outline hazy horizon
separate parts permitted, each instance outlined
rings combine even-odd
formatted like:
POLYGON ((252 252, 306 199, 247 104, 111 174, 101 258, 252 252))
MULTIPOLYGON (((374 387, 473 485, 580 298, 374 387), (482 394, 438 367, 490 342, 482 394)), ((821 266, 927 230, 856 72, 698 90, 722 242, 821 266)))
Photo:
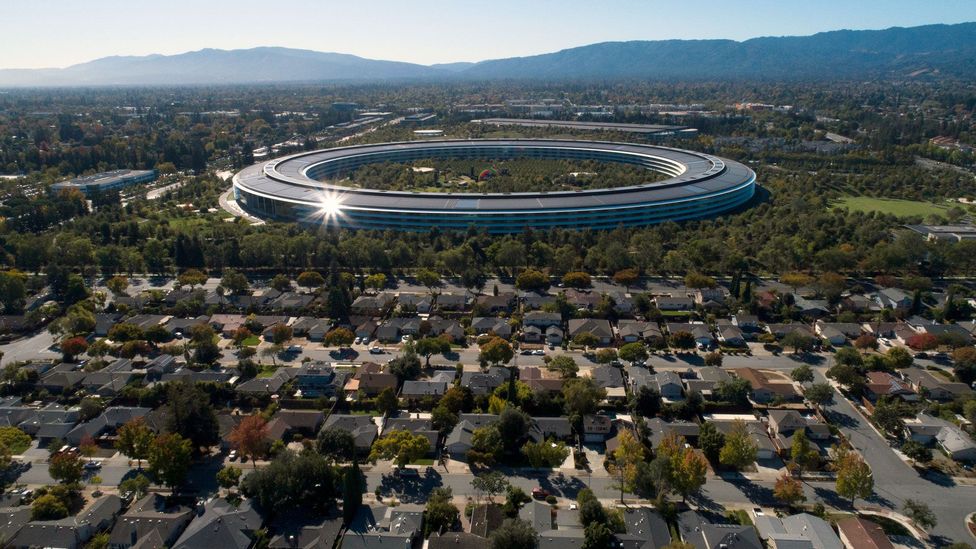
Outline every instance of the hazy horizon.
POLYGON ((579 0, 522 2, 511 0, 456 2, 421 0, 408 3, 380 0, 368 3, 315 3, 287 0, 271 4, 253 1, 213 0, 205 3, 176 0, 164 6, 132 4, 118 0, 93 0, 83 3, 59 0, 43 3, 19 3, 6 7, 8 26, 0 37, 0 47, 4 52, 3 69, 61 68, 110 56, 172 55, 209 48, 227 50, 260 47, 282 47, 351 54, 367 58, 409 62, 427 65, 533 55, 606 41, 685 39, 730 39, 739 41, 762 36, 808 35, 840 29, 864 30, 976 21, 976 2, 949 0, 930 5, 905 0, 850 2, 831 0, 816 2, 757 0, 732 4, 718 0, 691 0, 683 2, 642 2, 631 0, 611 0, 597 5, 579 0))

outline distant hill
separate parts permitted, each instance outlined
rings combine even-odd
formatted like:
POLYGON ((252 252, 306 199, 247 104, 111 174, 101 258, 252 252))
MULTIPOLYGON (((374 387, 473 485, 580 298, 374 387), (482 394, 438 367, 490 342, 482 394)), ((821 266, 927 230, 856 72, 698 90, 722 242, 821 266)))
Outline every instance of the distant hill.
POLYGON ((108 57, 60 69, 0 69, 0 86, 157 85, 178 85, 289 82, 460 79, 650 79, 657 80, 898 78, 908 76, 941 75, 971 78, 976 72, 976 22, 867 31, 831 31, 803 37, 761 37, 740 42, 729 40, 685 40, 606 42, 534 56, 483 61, 476 63, 449 63, 429 66, 399 62, 367 59, 351 55, 271 47, 236 50, 207 49, 170 56, 108 57))
POLYGON ((485 79, 507 78, 561 79, 618 78, 671 79, 768 79, 853 78, 883 76, 895 77, 934 72, 970 78, 976 73, 976 22, 953 25, 935 25, 874 31, 831 31, 804 37, 762 37, 739 42, 728 40, 681 40, 613 42, 595 44, 542 55, 479 62, 463 72, 464 76, 485 79))
POLYGON ((288 82, 308 81, 410 79, 432 77, 443 72, 420 64, 366 59, 352 55, 273 47, 261 47, 252 49, 234 50, 207 49, 170 56, 156 55, 142 56, 108 57, 60 69, 21 70, 0 70, 0 86, 157 85, 179 85, 288 82))

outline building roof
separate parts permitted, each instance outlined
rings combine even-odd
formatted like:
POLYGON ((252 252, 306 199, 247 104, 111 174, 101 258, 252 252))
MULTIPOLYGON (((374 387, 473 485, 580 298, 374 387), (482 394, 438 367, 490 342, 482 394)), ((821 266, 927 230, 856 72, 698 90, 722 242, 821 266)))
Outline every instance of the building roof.
POLYGON ((859 549, 893 549, 893 545, 884 533, 881 527, 876 523, 857 517, 850 517, 837 522, 836 525, 840 534, 846 539, 848 544, 859 549))
POLYGON ((208 501, 205 505, 203 513, 192 520, 184 532, 173 546, 173 549, 212 549, 217 547, 231 549, 247 549, 253 542, 255 532, 260 529, 263 521, 260 515, 252 506, 250 500, 245 500, 235 505, 221 498, 208 501))

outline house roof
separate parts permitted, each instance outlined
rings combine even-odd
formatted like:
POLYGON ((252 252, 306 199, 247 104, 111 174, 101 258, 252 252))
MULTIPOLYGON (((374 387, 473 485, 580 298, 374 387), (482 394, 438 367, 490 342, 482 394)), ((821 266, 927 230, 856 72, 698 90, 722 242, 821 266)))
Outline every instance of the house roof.
POLYGON ((378 428, 370 416, 358 415, 331 414, 324 422, 322 429, 341 429, 346 431, 353 435, 357 448, 368 448, 376 437, 378 428))
POLYGON ((590 333, 599 338, 611 338, 613 334, 611 326, 608 320, 602 319, 585 318, 583 319, 570 319, 568 322, 568 331, 570 335, 574 337, 581 333, 590 333))
POLYGON ((858 517, 852 517, 841 520, 836 523, 839 532, 846 539, 848 544, 859 549, 893 549, 893 545, 884 533, 881 527, 877 524, 858 517))
POLYGON ((224 499, 220 498, 209 501, 205 504, 203 514, 194 518, 174 545, 172 549, 212 549, 216 547, 234 549, 247 549, 253 542, 254 533, 263 525, 261 515, 253 508, 250 500, 245 500, 236 506, 224 499))
POLYGON ((446 532, 442 534, 435 532, 429 538, 427 544, 427 549, 486 549, 490 546, 487 538, 464 532, 446 532))

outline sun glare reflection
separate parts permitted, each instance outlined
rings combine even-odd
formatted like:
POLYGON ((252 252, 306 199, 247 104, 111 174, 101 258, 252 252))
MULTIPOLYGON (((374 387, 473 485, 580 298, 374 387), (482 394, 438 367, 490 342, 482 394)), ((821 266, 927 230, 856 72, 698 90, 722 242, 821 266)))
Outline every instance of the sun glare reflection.
POLYGON ((343 216, 342 205, 344 201, 344 196, 334 191, 325 191, 318 196, 318 210, 315 215, 323 224, 328 225, 336 224, 336 221, 343 216))

